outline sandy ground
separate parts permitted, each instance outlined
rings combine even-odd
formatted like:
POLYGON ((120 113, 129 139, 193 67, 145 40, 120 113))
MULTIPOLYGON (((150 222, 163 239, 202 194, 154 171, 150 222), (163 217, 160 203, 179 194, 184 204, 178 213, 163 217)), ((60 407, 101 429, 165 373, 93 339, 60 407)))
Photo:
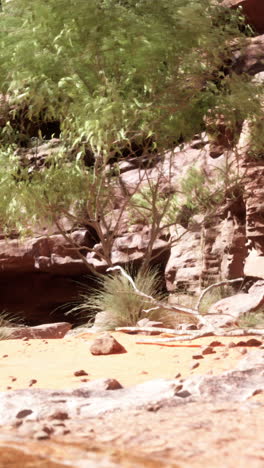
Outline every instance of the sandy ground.
MULTIPOLYGON (((157 411, 135 410, 106 414, 98 418, 90 418, 80 427, 70 420, 67 423, 70 429, 64 436, 39 441, 28 435, 19 432, 20 428, 2 428, 0 436, 0 468, 89 468, 235 468, 260 468, 264 467, 263 424, 263 393, 253 397, 245 403, 225 402, 194 402, 185 406, 165 407, 157 411)), ((93 356, 89 349, 96 335, 87 333, 62 339, 38 340, 12 340, 0 341, 0 391, 25 388, 68 389, 85 385, 84 380, 93 380, 101 378, 116 378, 124 387, 159 378, 172 379, 180 374, 184 378, 194 374, 217 374, 236 367, 237 363, 253 349, 242 346, 227 348, 230 342, 238 343, 242 338, 223 337, 219 338, 209 337, 187 342, 175 342, 168 345, 138 344, 139 336, 122 333, 112 333, 126 349, 128 353, 103 356, 93 356), (193 359, 193 355, 199 353, 202 347, 219 340, 222 345, 215 348, 215 353, 198 360, 193 359), (88 376, 76 377, 73 373, 84 369, 88 376), (193 369, 195 363, 200 365, 193 369)), ((143 337, 151 341, 157 337, 143 337)))
MULTIPOLYGON (((30 387, 51 389, 74 388, 78 387, 88 380, 93 380, 101 378, 116 378, 124 387, 133 385, 158 378, 164 378, 173 379, 180 373, 183 378, 193 374, 201 374, 208 373, 217 374, 235 367, 237 362, 245 351, 245 347, 227 348, 228 343, 241 341, 241 338, 222 337, 217 339, 223 346, 216 347, 214 354, 206 355, 203 359, 195 360, 191 357, 203 347, 215 341, 214 337, 201 338, 190 342, 174 342, 172 346, 166 346, 146 344, 137 344, 138 335, 130 335, 123 333, 112 333, 116 338, 126 349, 128 353, 113 355, 93 356, 90 352, 89 348, 96 335, 90 334, 73 336, 62 339, 38 340, 8 340, 0 342, 0 356, 1 360, 0 381, 0 391, 30 387), (88 375, 80 377, 75 377, 74 372, 84 369, 88 375), (192 369, 193 363, 200 363, 196 369, 192 369)), ((150 340, 157 337, 143 337, 150 340)))

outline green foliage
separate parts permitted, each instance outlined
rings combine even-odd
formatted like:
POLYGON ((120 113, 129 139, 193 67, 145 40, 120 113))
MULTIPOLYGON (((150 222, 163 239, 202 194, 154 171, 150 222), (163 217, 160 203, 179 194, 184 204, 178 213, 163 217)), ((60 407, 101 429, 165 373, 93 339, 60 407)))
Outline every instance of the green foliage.
MULTIPOLYGON (((80 303, 73 308, 70 313, 81 313, 83 317, 88 317, 91 325, 95 312, 103 312, 104 314, 100 320, 99 325, 102 330, 112 330, 116 327, 127 326, 135 326, 139 320, 146 317, 151 320, 160 321, 167 327, 173 327, 176 315, 160 308, 154 309, 148 313, 143 311, 153 308, 153 305, 147 300, 136 294, 128 280, 122 276, 118 275, 113 276, 111 275, 106 277, 98 282, 99 286, 93 290, 84 291, 81 295, 80 303)), ((157 270, 149 270, 144 272, 140 271, 135 275, 134 281, 138 289, 148 295, 152 296, 158 300, 164 300, 164 295, 160 292, 160 287, 157 270)))
POLYGON ((159 189, 160 185, 159 180, 154 183, 150 182, 147 186, 135 193, 131 198, 129 207, 130 213, 130 219, 132 223, 139 222, 146 224, 159 224, 161 230, 173 225, 178 224, 187 227, 193 216, 197 214, 203 214, 209 216, 216 207, 224 203, 226 197, 238 197, 242 190, 242 180, 232 170, 232 166, 226 161, 224 167, 216 168, 210 177, 201 169, 193 167, 188 170, 185 176, 180 181, 178 185, 178 191, 175 186, 171 188, 171 193, 160 193, 159 189))
POLYGON ((220 106, 222 112, 244 105, 239 114, 248 114, 246 102, 240 98, 245 88, 245 80, 230 76, 226 78, 219 71, 230 53, 227 43, 236 37, 238 44, 243 37, 238 28, 242 20, 238 13, 226 10, 223 18, 223 8, 212 4, 209 0, 161 0, 154 2, 148 0, 132 1, 102 0, 36 0, 32 3, 25 0, 14 0, 3 3, 3 11, 0 16, 0 89, 9 95, 17 114, 23 109, 23 116, 33 121, 41 116, 47 120, 60 120, 64 138, 74 145, 87 145, 94 151, 109 155, 109 151, 115 147, 119 148, 129 140, 141 141, 148 135, 154 135, 159 148, 172 146, 180 137, 189 138, 203 126, 203 117, 209 109, 220 106))
POLYGON ((15 231, 25 235, 29 233, 33 226, 44 219, 46 223, 55 223, 61 215, 66 216, 76 225, 86 222, 90 219, 96 219, 111 212, 113 199, 112 192, 115 185, 115 178, 104 172, 95 173, 94 168, 86 168, 81 160, 72 160, 62 152, 45 159, 45 166, 39 170, 34 170, 28 165, 22 161, 14 151, 12 147, 5 148, 0 153, 0 220, 5 232, 15 231))
POLYGON ((130 220, 131 223, 156 224, 154 223, 160 224, 161 230, 175 223, 177 214, 180 208, 180 203, 177 194, 174 193, 170 194, 162 194, 158 192, 159 184, 157 181, 157 186, 148 186, 137 192, 132 196, 129 204, 130 220), (155 199, 154 192, 157 191, 157 199, 155 199))
POLYGON ((10 333, 9 329, 5 327, 1 327, 0 330, 0 341, 3 340, 5 340, 9 338, 10 337, 10 333))
POLYGON ((225 195, 221 186, 221 190, 217 190, 215 180, 209 180, 205 173, 195 168, 191 168, 181 182, 182 191, 186 199, 186 206, 191 210, 193 214, 206 212, 209 209, 216 205, 220 204, 223 200, 225 195))
POLYGON ((199 312, 202 314, 207 314, 211 306, 220 300, 226 297, 232 296, 235 294, 235 290, 229 285, 222 285, 211 289, 205 294, 200 304, 199 308, 199 312))
POLYGON ((53 220, 52 216, 55 208, 61 213, 70 206, 72 202, 76 200, 76 194, 80 195, 80 186, 83 182, 85 174, 78 170, 78 163, 70 165, 64 164, 60 165, 59 162, 60 157, 52 161, 49 166, 42 171, 35 171, 32 175, 27 167, 24 167, 20 160, 12 148, 0 150, 0 218, 2 226, 7 233, 13 230, 20 232, 27 233, 29 229, 29 221, 32 225, 40 219, 53 220))
POLYGON ((0 340, 5 340, 9 338, 11 334, 10 328, 13 327, 17 326, 21 324, 21 319, 16 315, 9 313, 4 310, 0 313, 0 340))
POLYGON ((256 311, 250 312, 241 317, 238 322, 238 327, 241 328, 264 328, 264 312, 263 308, 261 309, 256 311))
MULTIPOLYGON (((223 72, 230 58, 232 46, 239 47, 246 37, 239 30, 243 20, 239 12, 224 9, 208 0, 88 0, 13 0, 3 1, 0 16, 0 92, 7 96, 10 109, 8 122, 0 131, 0 221, 5 231, 28 232, 29 226, 42 220, 53 223, 65 215, 76 225, 90 225, 95 229, 103 246, 105 262, 109 264, 110 253, 115 231, 105 219, 113 213, 115 189, 120 188, 118 172, 110 178, 108 163, 120 159, 124 147, 132 150, 132 143, 144 149, 146 141, 151 142, 145 154, 154 149, 161 152, 174 147, 180 141, 190 139, 205 127, 206 116, 216 118, 220 113, 231 128, 236 129, 238 123, 247 117, 254 123, 261 111, 260 103, 263 91, 246 77, 223 72), (33 171, 12 145, 27 132, 27 122, 35 124, 41 120, 49 122, 59 121, 64 149, 45 162, 45 167, 33 171), (86 168, 83 157, 86 152, 91 152, 91 168, 86 168), (26 123, 19 128, 18 121, 26 123)), ((149 263, 154 242, 162 229, 184 214, 177 195, 159 196, 157 183, 131 198, 132 215, 152 223, 152 237, 146 257, 149 263)), ((183 183, 183 192, 187 192, 187 201, 182 201, 192 215, 221 201, 222 195, 205 186, 203 174, 191 172, 183 183)))

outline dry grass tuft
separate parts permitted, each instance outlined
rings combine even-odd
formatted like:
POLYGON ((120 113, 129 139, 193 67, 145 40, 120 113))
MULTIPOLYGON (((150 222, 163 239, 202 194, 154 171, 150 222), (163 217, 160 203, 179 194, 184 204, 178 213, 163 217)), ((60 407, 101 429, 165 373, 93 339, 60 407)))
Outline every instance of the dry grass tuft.
MULTIPOLYGON (((174 328, 175 320, 175 313, 160 308, 154 309, 147 313, 143 310, 153 308, 149 301, 138 295, 136 293, 127 279, 118 274, 116 275, 108 275, 102 280, 98 280, 98 287, 91 292, 82 292, 80 302, 69 312, 74 313, 85 313, 89 319, 88 323, 92 324, 95 313, 99 312, 103 312, 100 318, 100 329, 105 330, 112 330, 117 327, 128 326, 135 326, 140 319, 145 318, 156 321, 162 322, 165 327, 174 328), (91 317, 91 311, 94 311, 91 317)), ((138 289, 146 294, 151 296, 160 301, 165 299, 165 295, 160 292, 160 283, 157 271, 153 270, 149 270, 143 274, 140 270, 135 276, 134 280, 138 289)))

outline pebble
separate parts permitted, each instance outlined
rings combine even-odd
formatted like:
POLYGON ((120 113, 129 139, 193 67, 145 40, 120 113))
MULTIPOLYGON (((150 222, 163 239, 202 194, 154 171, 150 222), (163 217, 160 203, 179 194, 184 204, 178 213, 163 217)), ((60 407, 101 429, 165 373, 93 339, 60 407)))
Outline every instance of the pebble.
POLYGON ((214 340, 216 341, 212 341, 211 344, 210 342, 208 346, 210 347, 214 347, 223 346, 223 345, 220 341, 214 340))
POLYGON ((204 358, 202 354, 194 354, 192 357, 192 359, 198 360, 199 359, 203 359, 204 358))
POLYGON ((78 370, 80 371, 75 371, 74 374, 74 376, 86 376, 89 374, 84 370, 78 370))
POLYGON ((229 348, 233 348, 237 346, 237 344, 233 342, 231 342, 226 346, 229 348))
POLYGON ((195 368, 199 367, 200 363, 198 362, 194 362, 196 363, 192 363, 190 367, 191 370, 195 369, 195 368))
POLYGON ((206 346, 201 350, 202 352, 203 357, 205 355, 207 355, 215 353, 214 349, 212 349, 214 348, 210 346, 206 346))
POLYGON ((38 440, 46 440, 50 438, 50 435, 46 432, 42 430, 43 431, 39 431, 34 434, 34 438, 38 440))
POLYGON ((29 383, 29 387, 33 386, 36 382, 37 384, 37 380, 35 379, 31 379, 29 383))

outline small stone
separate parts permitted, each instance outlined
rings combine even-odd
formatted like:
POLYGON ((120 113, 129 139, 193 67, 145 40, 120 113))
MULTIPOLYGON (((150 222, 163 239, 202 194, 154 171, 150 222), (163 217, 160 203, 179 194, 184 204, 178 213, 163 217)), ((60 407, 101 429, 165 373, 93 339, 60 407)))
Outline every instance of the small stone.
POLYGON ((202 355, 204 355, 202 356, 215 353, 214 349, 213 348, 209 346, 204 346, 206 347, 203 347, 201 351, 202 351, 202 355))
POLYGON ((190 325, 187 325, 185 329, 188 330, 198 330, 197 325, 193 324, 188 324, 190 325))
POLYGON ((90 380, 86 378, 84 378, 80 380, 82 381, 80 382, 88 382, 90 380))
POLYGON ((157 403, 155 404, 151 404, 146 407, 146 410, 150 412, 156 412, 160 410, 162 406, 162 405, 157 403))
POLYGON ((75 371, 74 374, 74 376, 78 376, 76 377, 81 376, 85 376, 89 374, 84 370, 78 370, 80 371, 75 371))
POLYGON ((109 333, 105 333, 99 337, 95 339, 90 348, 90 350, 91 354, 96 355, 105 355, 114 354, 125 353, 127 352, 125 348, 111 335, 109 333))
POLYGON ((226 346, 229 348, 233 348, 237 346, 237 344, 233 342, 231 342, 226 346))
POLYGON ((191 394, 189 391, 185 390, 184 390, 182 391, 181 391, 177 393, 175 393, 175 397, 176 396, 183 398, 186 398, 192 395, 191 394))
POLYGON ((34 412, 30 409, 26 409, 19 411, 16 416, 16 418, 21 419, 22 419, 29 415, 33 413, 34 412))
POLYGON ((15 327, 11 329, 11 339, 41 339, 49 339, 53 338, 54 339, 63 338, 67 332, 71 329, 71 324, 67 322, 61 322, 63 323, 58 323, 44 324, 32 327, 15 327))
POLYGON ((51 416, 50 414, 49 419, 54 419, 63 420, 61 421, 68 419, 69 419, 68 413, 66 412, 61 411, 58 411, 54 412, 51 416))
POLYGON ((248 352, 246 348, 242 348, 240 351, 240 354, 243 355, 247 353, 248 352))
POLYGON ((242 346, 247 346, 246 342, 244 341, 239 341, 236 345, 237 347, 242 346))
POLYGON ((90 397, 91 393, 97 392, 103 392, 107 390, 115 390, 123 388, 122 386, 116 379, 108 378, 104 379, 103 377, 103 379, 99 379, 97 380, 91 381, 84 386, 73 390, 73 395, 79 397, 85 398, 90 397))
POLYGON ((145 375, 149 374, 148 373, 148 372, 143 370, 143 371, 140 372, 140 374, 145 375))
POLYGON ((215 348, 213 347, 223 346, 223 345, 220 341, 214 340, 216 341, 212 341, 208 346, 212 347, 215 348))
POLYGON ((194 362, 196 363, 192 363, 190 367, 191 370, 193 370, 198 367, 199 367, 200 363, 198 362, 194 362))
POLYGON ((5 358, 9 356, 8 355, 6 354, 1 357, 5 358))
POLYGON ((203 359, 204 358, 202 354, 195 354, 191 357, 196 360, 201 359, 203 359))
POLYGON ((29 341, 29 338, 28 337, 24 337, 23 339, 22 337, 22 341, 29 341))
POLYGON ((49 435, 53 433, 54 433, 54 428, 51 426, 43 426, 42 431, 47 433, 49 435))
POLYGON ((123 387, 116 379, 112 379, 110 378, 108 379, 103 379, 102 384, 105 390, 115 390, 122 389, 123 387))
POLYGON ((181 384, 179 385, 177 385, 175 389, 175 394, 181 391, 183 387, 183 385, 181 384))
POLYGON ((175 379, 177 379, 181 377, 181 373, 177 373, 175 377, 175 379))
POLYGON ((17 378, 16 377, 12 377, 11 381, 12 379, 12 383, 13 382, 17 380, 17 378))
POLYGON ((255 390, 254 391, 252 394, 252 396, 255 396, 263 393, 263 389, 260 388, 255 390))
POLYGON ((258 347, 262 345, 262 341, 259 340, 255 338, 252 338, 246 341, 246 346, 252 347, 253 346, 254 346, 258 347))
POLYGON ((11 386, 7 386, 6 388, 7 390, 11 390, 13 388, 11 386))
POLYGON ((18 420, 20 421, 16 421, 13 425, 14 427, 18 428, 23 424, 23 420, 18 420))
POLYGON ((37 384, 37 380, 35 379, 31 379, 29 383, 29 387, 33 386, 36 382, 37 384))
POLYGON ((34 434, 34 438, 38 440, 46 440, 50 438, 50 435, 48 434, 44 431, 39 431, 34 434))

